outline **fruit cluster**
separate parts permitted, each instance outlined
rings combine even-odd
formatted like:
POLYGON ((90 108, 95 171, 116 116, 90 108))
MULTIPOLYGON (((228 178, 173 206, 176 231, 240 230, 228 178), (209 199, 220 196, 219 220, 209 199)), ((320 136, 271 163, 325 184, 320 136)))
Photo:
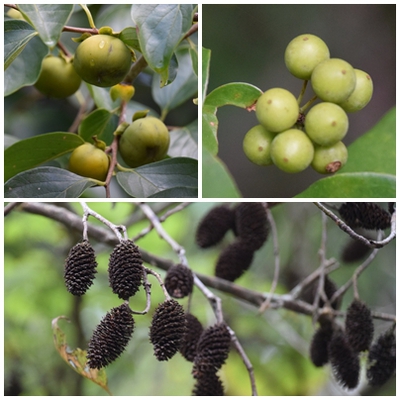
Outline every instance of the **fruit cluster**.
POLYGON ((225 205, 217 206, 210 210, 200 222, 197 228, 196 235, 196 241, 199 246, 203 248, 208 248, 220 242, 228 231, 232 230, 236 238, 221 253, 217 261, 215 269, 215 276, 230 281, 234 281, 240 277, 250 266, 253 260, 254 252, 260 249, 268 238, 269 228, 265 209, 262 203, 239 203, 236 207, 232 209, 225 205))
POLYGON ((365 107, 371 99, 373 91, 372 79, 366 72, 353 68, 347 61, 337 58, 330 58, 330 52, 324 41, 312 34, 303 34, 293 39, 287 46, 284 57, 287 68, 295 77, 304 80, 303 89, 298 99, 288 90, 281 88, 271 88, 260 96, 256 104, 256 116, 259 124, 249 130, 243 139, 243 148, 248 159, 258 165, 265 166, 274 164, 283 171, 290 173, 301 172, 311 165, 313 169, 322 174, 334 173, 346 164, 348 155, 346 146, 342 142, 349 128, 347 112, 356 112, 365 107), (308 80, 316 96, 303 106, 300 106, 308 80), (322 101, 315 105, 305 115, 305 110, 318 98, 322 101))

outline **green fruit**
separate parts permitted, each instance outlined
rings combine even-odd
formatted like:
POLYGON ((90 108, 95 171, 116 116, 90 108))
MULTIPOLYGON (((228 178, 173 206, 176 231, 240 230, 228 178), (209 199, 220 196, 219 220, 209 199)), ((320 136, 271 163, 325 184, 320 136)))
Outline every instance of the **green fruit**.
POLYGON ((270 154, 270 150, 272 141, 276 134, 268 131, 261 125, 257 125, 250 129, 246 134, 243 141, 243 148, 244 152, 249 160, 255 164, 263 166, 267 166, 272 164, 272 160, 270 154))
POLYGON ((70 157, 68 169, 72 172, 82 176, 104 181, 106 180, 109 167, 109 158, 105 152, 90 143, 84 143, 73 151, 70 157))
POLYGON ((347 161, 348 155, 347 149, 343 142, 338 142, 330 146, 316 146, 315 148, 314 157, 311 165, 313 169, 322 174, 327 174, 336 172, 345 165, 347 161))
POLYGON ((293 39, 288 45, 285 52, 285 64, 288 69, 295 77, 306 80, 309 80, 314 69, 319 63, 327 59, 329 59, 330 55, 329 49, 323 40, 316 36, 311 34, 303 34, 293 39))
POLYGON ((290 129, 286 131, 278 134, 273 140, 271 146, 271 157, 275 165, 282 170, 289 173, 294 173, 299 172, 307 168, 310 164, 314 155, 314 147, 311 141, 305 133, 297 129, 290 129))
POLYGON ((59 98, 64 98, 72 95, 79 89, 81 82, 81 78, 76 72, 71 62, 67 62, 64 58, 53 56, 48 56, 43 60, 40 75, 34 86, 42 93, 50 97, 59 98))
POLYGON ((83 80, 93 85, 103 87, 108 87, 113 86, 122 81, 130 69, 131 63, 131 53, 127 46, 119 39, 112 36, 99 34, 90 37, 82 42, 77 49, 74 58, 74 67, 83 80))
POLYGON ((163 159, 167 153, 170 141, 170 136, 167 128, 162 121, 154 117, 144 117, 136 120, 125 130, 120 139, 119 144, 119 151, 125 163, 131 167, 136 167, 163 159))
POLYGON ((356 76, 356 85, 354 90, 350 96, 343 102, 339 104, 346 112, 355 112, 360 110, 364 108, 368 104, 372 97, 373 91, 373 83, 370 75, 363 71, 358 69, 354 69, 356 76))
POLYGON ((306 116, 305 121, 305 131, 312 140, 314 142, 319 145, 326 146, 331 145, 341 140, 347 133, 349 124, 347 115, 341 107, 333 103, 323 102, 312 107, 306 116))
POLYGON ((352 66, 342 59, 332 58, 322 62, 316 66, 312 73, 311 82, 315 94, 323 101, 336 103, 340 103, 346 100, 351 94, 354 91, 356 83, 356 75, 352 66))
POLYGON ((297 120, 299 113, 299 107, 296 99, 292 93, 285 89, 281 88, 272 88, 263 93, 259 98, 256 104, 256 116, 260 124, 266 129, 271 132, 281 132, 290 128, 294 125, 297 120))

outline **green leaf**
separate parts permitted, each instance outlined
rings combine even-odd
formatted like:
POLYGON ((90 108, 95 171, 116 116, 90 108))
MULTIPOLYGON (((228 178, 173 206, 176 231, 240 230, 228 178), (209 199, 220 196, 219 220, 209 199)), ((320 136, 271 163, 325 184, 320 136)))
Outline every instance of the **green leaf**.
POLYGON ((10 65, 4 73, 4 95, 7 96, 13 93, 22 87, 34 84, 37 80, 40 73, 43 58, 48 54, 49 50, 47 46, 42 41, 37 35, 28 41, 23 49, 10 65))
POLYGON ((233 179, 225 165, 218 157, 214 157, 206 148, 203 148, 203 154, 202 158, 203 162, 203 185, 202 198, 240 198, 242 197, 233 179))
POLYGON ((33 29, 31 25, 25 21, 15 20, 6 20, 4 23, 4 69, 6 70, 20 53, 21 53, 27 44, 31 39, 37 35, 37 32, 33 29))
POLYGON ((118 122, 118 118, 107 110, 103 109, 97 109, 89 114, 82 121, 79 127, 78 132, 83 139, 88 142, 93 143, 92 137, 96 135, 98 140, 102 140, 108 145, 112 143, 113 137, 113 133, 117 127, 118 122))
POLYGON ((191 190, 197 189, 198 185, 197 171, 198 165, 197 161, 189 158, 183 158, 177 157, 153 163, 139 167, 129 172, 119 172, 116 176, 118 181, 121 186, 130 196, 140 198, 146 198, 168 189, 181 188, 187 188, 191 190))
POLYGON ((60 39, 61 33, 73 10, 73 4, 19 4, 19 9, 26 20, 30 22, 39 34, 42 40, 48 47, 53 48, 60 39))
POLYGON ((37 136, 19 141, 6 149, 4 153, 4 168, 5 172, 4 177, 5 181, 19 173, 59 157, 62 155, 72 151, 77 147, 85 142, 79 135, 66 132, 55 132, 37 136))
POLYGON ((91 187, 97 186, 97 181, 74 174, 64 169, 53 167, 38 167, 18 174, 6 182, 4 192, 6 198, 78 198, 87 189, 91 187))
POLYGON ((317 181, 302 193, 296 196, 298 198, 396 198, 396 180, 395 176, 387 174, 382 174, 369 172, 347 173, 339 174, 317 181))
POLYGON ((136 26, 141 50, 144 57, 150 67, 162 76, 161 86, 168 84, 168 65, 173 54, 185 34, 191 27, 194 9, 194 6, 190 4, 141 4, 137 5, 133 4, 131 8, 131 16, 136 26))
POLYGON ((218 122, 216 115, 218 108, 227 105, 231 105, 251 111, 262 93, 261 89, 246 83, 228 83, 217 88, 207 95, 204 101, 203 108, 202 124, 203 128, 203 146, 205 147, 215 156, 218 152, 218 140, 217 138, 218 122))
POLYGON ((196 95, 198 88, 198 79, 196 75, 193 71, 192 64, 189 52, 186 50, 183 52, 178 52, 177 55, 179 66, 175 80, 167 86, 160 88, 158 82, 157 74, 153 76, 152 87, 152 94, 154 101, 158 104, 162 111, 162 115, 164 116, 171 110, 177 107, 184 102, 196 95))
MULTIPOLYGON (((140 45, 135 28, 131 27, 130 27, 123 29, 120 34, 119 37, 125 44, 134 49, 140 51, 140 45)), ((110 7, 110 9, 118 9, 118 7, 112 8, 114 7, 110 7)))
POLYGON ((390 174, 396 175, 396 108, 393 108, 371 129, 348 147, 348 163, 337 173, 360 172, 366 171, 390 174))
POLYGON ((198 189, 196 188, 180 187, 175 187, 175 188, 164 190, 153 195, 149 196, 149 198, 197 198, 198 196, 198 189))
POLYGON ((173 129, 170 133, 171 142, 169 147, 168 154, 171 157, 187 157, 197 159, 198 157, 198 146, 197 142, 198 128, 198 124, 197 119, 190 124, 184 127, 176 129, 173 129))
POLYGON ((202 50, 202 94, 203 104, 206 97, 206 96, 209 78, 210 59, 211 57, 211 50, 207 49, 203 47, 202 50))
POLYGON ((192 68, 194 73, 198 76, 198 48, 197 44, 193 43, 193 41, 188 38, 189 44, 190 44, 189 51, 192 62, 192 68))

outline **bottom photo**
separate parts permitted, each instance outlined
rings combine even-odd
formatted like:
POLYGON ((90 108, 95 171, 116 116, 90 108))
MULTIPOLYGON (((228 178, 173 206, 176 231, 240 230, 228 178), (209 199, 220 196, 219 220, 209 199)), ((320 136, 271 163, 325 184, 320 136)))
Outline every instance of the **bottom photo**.
POLYGON ((342 396, 346 395, 396 396, 396 203, 343 202, 20 202, 4 204, 4 396, 342 396))

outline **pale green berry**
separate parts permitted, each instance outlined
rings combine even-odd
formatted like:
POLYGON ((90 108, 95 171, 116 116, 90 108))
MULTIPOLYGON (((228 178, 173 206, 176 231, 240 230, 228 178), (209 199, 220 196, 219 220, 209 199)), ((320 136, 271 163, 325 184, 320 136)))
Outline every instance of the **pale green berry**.
POLYGON ((309 166, 314 156, 314 147, 310 139, 303 131, 296 129, 290 129, 278 134, 273 140, 271 146, 271 157, 275 165, 282 170, 289 173, 294 173, 301 172, 309 166))
POLYGON ((368 104, 372 97, 373 91, 373 83, 370 75, 363 71, 358 69, 354 69, 356 76, 356 85, 354 90, 350 96, 343 102, 339 104, 346 112, 355 112, 360 110, 364 108, 368 104))
POLYGON ((306 132, 313 142, 319 145, 326 146, 331 145, 343 139, 347 132, 349 124, 347 115, 341 107, 333 103, 324 102, 316 105, 310 109, 305 118, 305 128, 306 132))
POLYGON ((250 161, 258 165, 267 166, 272 164, 272 160, 270 154, 271 145, 272 141, 276 134, 268 131, 261 125, 256 125, 247 132, 244 138, 243 143, 243 149, 245 154, 250 161))
POLYGON ((311 165, 313 169, 322 174, 327 174, 336 172, 346 164, 348 156, 348 152, 346 147, 343 142, 340 141, 330 146, 316 146, 313 159, 311 165))
POLYGON ((290 128, 294 125, 297 120, 299 113, 299 107, 296 99, 292 93, 285 89, 281 88, 272 88, 263 93, 259 98, 256 104, 256 116, 260 124, 266 128, 269 132, 281 132, 290 128))
POLYGON ((316 95, 323 101, 336 103, 340 103, 346 100, 351 94, 354 91, 356 83, 356 75, 352 66, 347 62, 341 59, 333 58, 324 61, 317 65, 312 72, 311 81, 312 87, 316 95))
POLYGON ((319 63, 327 59, 329 59, 330 55, 329 49, 323 40, 316 36, 311 34, 302 34, 293 39, 287 46, 284 57, 286 66, 292 75, 300 79, 309 80, 314 69, 319 63))

